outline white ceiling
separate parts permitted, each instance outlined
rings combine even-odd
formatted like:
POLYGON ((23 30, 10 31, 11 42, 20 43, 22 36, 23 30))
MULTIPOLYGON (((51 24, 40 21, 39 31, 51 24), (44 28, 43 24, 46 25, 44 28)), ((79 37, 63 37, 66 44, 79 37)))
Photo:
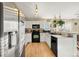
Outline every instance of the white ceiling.
POLYGON ((62 16, 60 17, 67 19, 76 18, 77 17, 76 13, 77 15, 79 12, 79 3, 77 2, 72 2, 74 3, 70 2, 72 3, 68 2, 42 2, 38 3, 30 2, 16 2, 16 4, 21 11, 22 9, 22 11, 25 15, 27 17, 36 17, 34 16, 35 10, 35 4, 39 5, 38 6, 39 17, 44 18, 53 18, 55 16, 59 17, 60 14, 62 16))

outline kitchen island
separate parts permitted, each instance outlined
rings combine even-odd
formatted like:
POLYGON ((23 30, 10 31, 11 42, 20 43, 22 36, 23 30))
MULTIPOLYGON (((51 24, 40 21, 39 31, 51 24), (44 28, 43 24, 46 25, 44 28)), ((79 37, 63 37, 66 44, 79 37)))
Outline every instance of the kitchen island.
POLYGON ((61 35, 50 35, 57 38, 57 51, 58 57, 72 57, 77 56, 77 44, 76 41, 77 43, 77 39, 76 35, 73 35, 73 37, 69 37, 61 35))

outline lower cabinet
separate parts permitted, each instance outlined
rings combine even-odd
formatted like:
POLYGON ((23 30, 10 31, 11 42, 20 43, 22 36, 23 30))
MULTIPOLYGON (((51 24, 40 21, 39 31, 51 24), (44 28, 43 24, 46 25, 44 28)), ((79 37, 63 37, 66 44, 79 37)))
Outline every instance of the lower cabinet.
POLYGON ((74 52, 76 52, 75 47, 75 43, 74 45, 75 41, 73 41, 77 39, 75 38, 70 38, 64 37, 60 37, 58 40, 58 56, 61 57, 74 57, 74 52))
POLYGON ((50 49, 51 47, 51 35, 48 33, 40 33, 40 42, 46 42, 48 45, 50 49))

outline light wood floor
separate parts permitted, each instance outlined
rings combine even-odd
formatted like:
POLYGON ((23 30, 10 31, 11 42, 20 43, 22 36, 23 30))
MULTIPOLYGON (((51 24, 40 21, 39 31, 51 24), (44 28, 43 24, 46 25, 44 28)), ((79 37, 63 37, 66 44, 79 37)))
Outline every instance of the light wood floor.
POLYGON ((25 52, 24 56, 27 57, 55 57, 54 53, 53 53, 49 47, 46 42, 42 42, 40 43, 30 43, 25 46, 25 52))

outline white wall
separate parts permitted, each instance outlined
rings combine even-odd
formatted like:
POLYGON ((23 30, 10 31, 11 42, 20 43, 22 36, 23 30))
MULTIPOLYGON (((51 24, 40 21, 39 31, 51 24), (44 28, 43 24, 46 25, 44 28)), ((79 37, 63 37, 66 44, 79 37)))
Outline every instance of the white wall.
POLYGON ((72 20, 71 18, 70 20, 66 20, 65 22, 65 26, 64 30, 67 30, 68 32, 75 33, 79 33, 79 20, 78 19, 74 19, 72 20), (74 24, 76 21, 77 25, 74 24))

